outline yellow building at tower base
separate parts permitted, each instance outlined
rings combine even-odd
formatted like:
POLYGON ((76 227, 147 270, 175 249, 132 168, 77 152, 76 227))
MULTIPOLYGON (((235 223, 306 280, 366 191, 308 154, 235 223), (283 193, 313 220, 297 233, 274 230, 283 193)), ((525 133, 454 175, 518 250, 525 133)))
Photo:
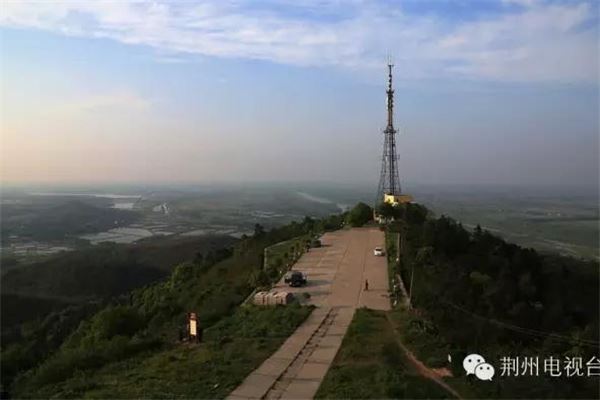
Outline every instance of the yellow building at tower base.
POLYGON ((410 203, 414 200, 413 199, 412 196, 406 194, 398 195, 388 194, 384 194, 384 198, 383 201, 384 203, 388 203, 394 206, 399 204, 410 203))

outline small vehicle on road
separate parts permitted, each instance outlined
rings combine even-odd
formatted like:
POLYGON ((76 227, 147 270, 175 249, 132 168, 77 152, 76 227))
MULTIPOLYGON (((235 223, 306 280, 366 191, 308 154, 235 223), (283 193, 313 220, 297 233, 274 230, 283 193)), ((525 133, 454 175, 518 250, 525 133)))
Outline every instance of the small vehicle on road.
POLYGON ((373 252, 375 256, 384 256, 385 254, 384 249, 380 247, 376 247, 373 252))
POLYGON ((291 287, 299 287, 307 284, 307 280, 306 275, 299 271, 291 271, 286 274, 283 281, 291 287))

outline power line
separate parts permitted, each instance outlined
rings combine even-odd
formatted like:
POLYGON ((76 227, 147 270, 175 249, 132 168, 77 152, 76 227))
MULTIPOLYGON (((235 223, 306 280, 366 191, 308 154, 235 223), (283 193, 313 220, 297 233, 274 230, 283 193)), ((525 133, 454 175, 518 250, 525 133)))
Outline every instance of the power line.
POLYGON ((486 321, 493 324, 506 329, 529 335, 541 337, 550 337, 570 342, 576 341, 584 345, 591 347, 600 347, 600 342, 584 339, 576 339, 558 334, 553 332, 547 332, 526 328, 481 316, 453 303, 447 301, 441 300, 441 302, 450 306, 477 319, 486 321))

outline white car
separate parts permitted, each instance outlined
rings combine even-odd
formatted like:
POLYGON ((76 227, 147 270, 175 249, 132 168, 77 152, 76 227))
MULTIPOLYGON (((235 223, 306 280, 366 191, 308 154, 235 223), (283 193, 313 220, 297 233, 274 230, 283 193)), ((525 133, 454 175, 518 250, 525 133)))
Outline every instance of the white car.
POLYGON ((385 254, 384 249, 380 247, 376 247, 373 252, 375 256, 384 256, 385 254))

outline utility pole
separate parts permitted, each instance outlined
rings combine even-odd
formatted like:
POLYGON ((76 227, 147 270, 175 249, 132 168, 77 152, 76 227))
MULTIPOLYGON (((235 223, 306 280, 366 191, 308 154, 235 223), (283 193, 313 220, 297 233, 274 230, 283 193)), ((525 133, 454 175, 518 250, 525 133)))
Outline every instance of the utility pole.
POLYGON ((412 302, 413 290, 414 272, 414 261, 411 270, 411 276, 409 292, 409 304, 413 303, 412 302))
POLYGON ((398 232, 397 243, 397 256, 396 261, 398 265, 399 269, 400 267, 400 262, 402 249, 401 244, 401 232, 398 232))

